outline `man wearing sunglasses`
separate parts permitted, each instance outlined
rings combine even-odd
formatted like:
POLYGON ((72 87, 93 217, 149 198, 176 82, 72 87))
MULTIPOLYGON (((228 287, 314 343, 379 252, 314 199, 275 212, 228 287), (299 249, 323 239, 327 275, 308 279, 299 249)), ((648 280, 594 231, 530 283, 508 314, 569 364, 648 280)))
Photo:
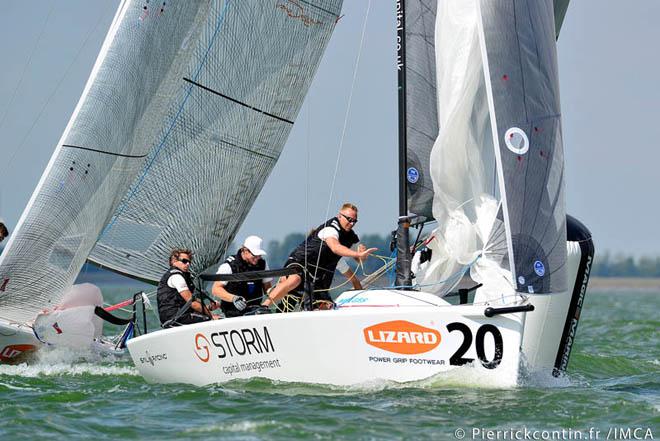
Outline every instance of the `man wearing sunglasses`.
MULTIPOLYGON (((221 301, 221 308, 227 318, 241 316, 258 308, 262 300, 263 295, 271 286, 272 278, 266 278, 259 280, 236 282, 228 282, 220 281, 213 283, 212 294, 221 301)), ((268 266, 264 258, 267 254, 262 248, 262 239, 257 236, 248 236, 236 255, 228 257, 226 261, 219 267, 217 274, 235 274, 244 272, 268 270, 268 266)))
MULTIPOLYGON (((345 203, 340 209, 338 215, 330 219, 314 229, 302 243, 297 246, 289 256, 286 266, 304 268, 304 273, 300 275, 295 274, 281 279, 277 286, 273 289, 262 305, 267 306, 277 302, 292 290, 301 290, 303 277, 311 277, 314 283, 315 299, 332 301, 327 291, 331 285, 335 270, 342 257, 351 257, 361 262, 378 249, 360 246, 355 250, 351 248, 359 243, 359 239, 353 229, 358 220, 358 210, 356 206, 350 203, 345 203)), ((343 272, 353 280, 353 287, 360 288, 359 282, 347 265, 343 265, 343 272)))
POLYGON ((162 277, 157 288, 157 303, 161 324, 164 328, 208 321, 218 317, 213 315, 209 309, 216 309, 220 306, 214 301, 207 307, 197 300, 191 300, 195 289, 192 277, 189 270, 192 259, 192 253, 190 249, 173 249, 169 258, 170 268, 162 277))

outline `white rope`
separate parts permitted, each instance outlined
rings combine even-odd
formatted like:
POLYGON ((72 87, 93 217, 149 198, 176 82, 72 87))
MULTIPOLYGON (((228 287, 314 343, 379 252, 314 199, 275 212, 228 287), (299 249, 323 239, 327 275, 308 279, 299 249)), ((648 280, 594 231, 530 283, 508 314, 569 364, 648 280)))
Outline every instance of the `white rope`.
MULTIPOLYGON (((345 136, 351 109, 353 94, 357 77, 358 70, 362 52, 368 19, 371 4, 371 0, 368 1, 368 2, 362 29, 359 48, 354 67, 353 77, 352 81, 342 130, 333 177, 332 179, 326 212, 325 219, 328 218, 333 197, 334 190, 344 143, 345 136)), ((322 249, 325 242, 322 241, 318 254, 314 276, 314 281, 316 278, 322 249)))

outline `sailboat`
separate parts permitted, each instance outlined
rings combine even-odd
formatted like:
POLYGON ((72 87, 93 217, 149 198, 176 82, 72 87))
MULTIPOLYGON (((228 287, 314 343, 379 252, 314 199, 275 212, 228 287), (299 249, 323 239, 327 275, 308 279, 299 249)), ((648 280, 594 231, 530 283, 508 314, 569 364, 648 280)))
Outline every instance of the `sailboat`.
POLYGON ((86 261, 136 279, 156 283, 167 269, 170 249, 183 246, 196 250, 194 271, 198 272, 216 262, 226 251, 282 150, 341 9, 341 0, 316 1, 301 10, 298 1, 223 0, 194 2, 179 0, 165 2, 122 0, 81 97, 30 200, 0 258, 0 352, 6 362, 48 344, 92 345, 98 327, 89 323, 98 304, 85 306, 86 321, 79 309, 48 323, 41 333, 34 324, 39 314, 60 311, 66 295, 86 261))
POLYGON ((569 1, 455 0, 400 0, 396 1, 399 98, 399 215, 397 233, 396 281, 392 287, 345 292, 338 297, 332 310, 237 317, 158 331, 131 339, 127 347, 138 370, 148 382, 206 384, 258 377, 280 381, 348 385, 377 381, 406 382, 448 377, 452 382, 504 387, 519 385, 525 374, 535 372, 560 375, 566 370, 585 296, 594 249, 588 228, 565 213, 563 152, 555 42, 569 1), (437 227, 425 236, 420 232, 434 220, 437 227), (422 240, 410 243, 411 227, 422 240))

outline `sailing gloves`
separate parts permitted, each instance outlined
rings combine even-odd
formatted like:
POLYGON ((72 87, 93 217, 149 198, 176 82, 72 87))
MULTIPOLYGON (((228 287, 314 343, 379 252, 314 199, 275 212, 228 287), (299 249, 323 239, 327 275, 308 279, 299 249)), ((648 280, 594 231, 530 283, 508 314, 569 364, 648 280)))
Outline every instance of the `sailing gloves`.
POLYGON ((234 305, 237 310, 242 311, 247 307, 247 303, 245 299, 241 296, 234 296, 232 300, 233 305, 234 305))

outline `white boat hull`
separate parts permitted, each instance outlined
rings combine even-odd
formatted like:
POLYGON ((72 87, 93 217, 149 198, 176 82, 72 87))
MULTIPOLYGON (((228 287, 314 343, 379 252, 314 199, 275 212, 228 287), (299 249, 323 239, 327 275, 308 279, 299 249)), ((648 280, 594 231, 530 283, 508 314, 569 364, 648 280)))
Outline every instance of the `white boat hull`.
POLYGON ((128 348, 135 365, 147 381, 161 383, 184 383, 202 385, 259 377, 280 381, 344 385, 351 385, 383 381, 406 382, 421 380, 443 374, 458 368, 470 370, 475 375, 455 376, 453 382, 463 377, 471 383, 500 387, 512 387, 517 384, 524 313, 502 315, 489 318, 484 316, 484 306, 434 306, 436 305, 343 307, 338 310, 252 316, 220 320, 164 330, 135 338, 128 342, 128 348), (458 366, 464 359, 475 360, 465 366, 458 366))

